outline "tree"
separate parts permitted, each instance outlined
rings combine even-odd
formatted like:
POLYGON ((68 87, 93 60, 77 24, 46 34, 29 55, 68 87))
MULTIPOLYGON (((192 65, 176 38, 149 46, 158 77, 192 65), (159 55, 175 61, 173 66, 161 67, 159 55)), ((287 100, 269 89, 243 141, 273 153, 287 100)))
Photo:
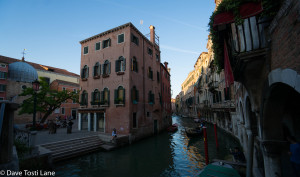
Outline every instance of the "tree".
POLYGON ((20 115, 23 114, 32 114, 33 112, 34 95, 35 93, 37 97, 37 101, 36 112, 39 112, 44 113, 43 118, 42 116, 41 122, 43 123, 47 118, 55 109, 60 108, 61 104, 66 101, 70 99, 75 100, 78 104, 79 94, 75 92, 71 92, 66 90, 62 91, 52 89, 51 90, 49 85, 44 78, 39 78, 41 79, 40 84, 40 89, 37 93, 32 89, 34 88, 28 88, 24 89, 22 93, 18 96, 30 96, 29 98, 25 99, 21 105, 21 109, 18 114, 20 115))

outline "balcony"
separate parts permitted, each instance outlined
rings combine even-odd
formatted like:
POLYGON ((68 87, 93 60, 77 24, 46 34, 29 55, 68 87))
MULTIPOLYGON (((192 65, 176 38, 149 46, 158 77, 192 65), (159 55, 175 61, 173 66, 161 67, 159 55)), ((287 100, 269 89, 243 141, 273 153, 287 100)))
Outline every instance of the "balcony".
POLYGON ((261 4, 262 3, 247 3, 240 6, 241 23, 237 24, 234 21, 234 16, 232 12, 227 12, 221 13, 215 16, 213 25, 218 32, 219 38, 218 42, 222 50, 223 46, 225 40, 227 47, 228 55, 232 70, 236 81, 241 81, 245 73, 252 75, 257 78, 257 74, 261 71, 264 64, 268 49, 267 48, 267 42, 265 32, 268 25, 270 21, 264 18, 260 18, 260 14, 263 10, 261 4))
POLYGON ((219 82, 215 81, 211 81, 208 83, 209 91, 212 93, 217 92, 217 90, 219 86, 219 82))

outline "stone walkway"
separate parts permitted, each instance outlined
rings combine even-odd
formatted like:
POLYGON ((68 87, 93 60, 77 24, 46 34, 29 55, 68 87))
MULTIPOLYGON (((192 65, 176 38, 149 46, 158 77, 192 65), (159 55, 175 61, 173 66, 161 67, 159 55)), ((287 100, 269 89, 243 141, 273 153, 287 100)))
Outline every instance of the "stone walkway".
MULTIPOLYGON (((76 120, 72 121, 74 122, 71 134, 67 134, 67 128, 59 128, 57 129, 56 134, 49 134, 49 130, 45 130, 37 131, 35 145, 39 145, 49 143, 67 140, 73 139, 86 137, 96 135, 101 135, 102 137, 104 136, 108 138, 111 138, 111 134, 107 133, 106 134, 104 133, 96 132, 84 130, 79 131, 78 129, 77 122, 76 120)), ((19 128, 23 129, 23 127, 22 125, 18 125, 19 128)))

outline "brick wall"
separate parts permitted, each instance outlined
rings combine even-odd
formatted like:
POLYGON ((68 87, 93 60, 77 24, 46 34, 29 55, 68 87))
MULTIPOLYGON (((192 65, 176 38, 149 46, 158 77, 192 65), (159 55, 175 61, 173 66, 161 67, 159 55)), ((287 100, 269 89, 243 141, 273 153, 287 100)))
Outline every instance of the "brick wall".
POLYGON ((299 21, 300 15, 300 0, 287 0, 282 6, 281 10, 279 11, 277 15, 272 22, 270 26, 271 36, 271 69, 273 70, 277 68, 283 68, 281 69, 289 68, 294 70, 300 73, 300 19, 299 21))

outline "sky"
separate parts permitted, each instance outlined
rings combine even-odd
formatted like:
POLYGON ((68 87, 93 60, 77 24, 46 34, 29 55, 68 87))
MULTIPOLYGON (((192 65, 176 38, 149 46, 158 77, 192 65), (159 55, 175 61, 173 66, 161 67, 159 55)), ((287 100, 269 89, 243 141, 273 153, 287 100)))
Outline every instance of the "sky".
POLYGON ((208 36, 208 21, 215 7, 214 0, 190 0, 186 1, 178 0, 154 0, 150 1, 142 0, 78 0, 0 0, 0 55, 14 58, 21 59, 23 50, 26 49, 25 60, 36 63, 64 69, 80 75, 80 63, 81 51, 79 41, 121 25, 130 22, 140 30, 144 34, 150 33, 149 26, 151 25, 155 26, 155 32, 159 37, 159 41, 161 53, 161 63, 167 61, 171 70, 171 76, 172 96, 174 99, 181 90, 181 85, 188 75, 193 69, 196 61, 201 52, 207 51, 206 47, 208 36))

